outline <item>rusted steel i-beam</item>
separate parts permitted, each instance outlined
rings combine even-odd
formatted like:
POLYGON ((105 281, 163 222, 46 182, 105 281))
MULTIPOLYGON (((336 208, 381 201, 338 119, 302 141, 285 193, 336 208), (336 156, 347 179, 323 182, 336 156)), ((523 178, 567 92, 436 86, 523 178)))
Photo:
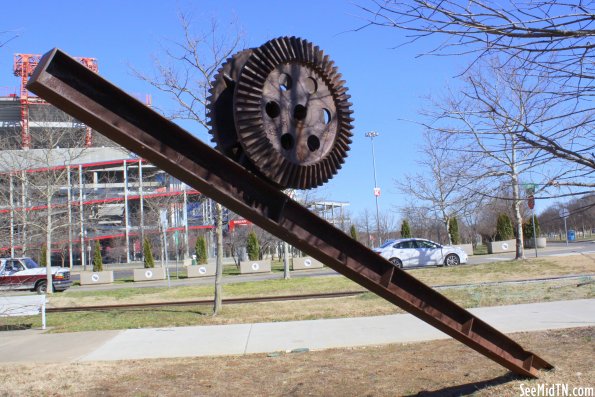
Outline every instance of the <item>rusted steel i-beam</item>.
POLYGON ((312 213, 269 183, 261 179, 200 141, 177 125, 166 119, 59 50, 55 49, 45 54, 28 85, 28 89, 125 147, 129 149, 245 218, 324 263, 333 269, 519 375, 536 378, 539 370, 553 368, 549 363, 525 349, 508 337, 405 272, 399 269, 349 236, 312 213))

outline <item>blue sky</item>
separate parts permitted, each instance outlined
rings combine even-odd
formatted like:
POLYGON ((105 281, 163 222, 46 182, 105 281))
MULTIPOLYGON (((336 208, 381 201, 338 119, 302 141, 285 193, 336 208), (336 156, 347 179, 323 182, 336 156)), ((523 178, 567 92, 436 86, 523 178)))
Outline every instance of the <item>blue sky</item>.
MULTIPOLYGON (((245 35, 246 46, 258 46, 275 37, 289 35, 302 37, 320 46, 335 62, 347 83, 352 97, 355 121, 353 144, 343 169, 321 192, 325 199, 350 202, 349 211, 356 217, 366 208, 374 213, 372 154, 370 140, 363 135, 372 129, 380 133, 375 142, 378 185, 383 189, 379 202, 381 211, 394 211, 407 200, 394 187, 394 179, 415 169, 422 130, 414 123, 403 121, 417 118, 425 96, 439 93, 465 65, 465 60, 458 58, 414 57, 419 53, 432 48, 429 42, 393 48, 404 40, 396 30, 368 28, 358 32, 352 31, 364 24, 361 11, 350 1, 343 0, 263 1, 204 0, 169 2, 161 0, 131 1, 48 1, 29 0, 26 8, 17 2, 5 2, 2 7, 4 18, 0 31, 13 31, 20 36, 0 49, 0 87, 17 87, 20 81, 12 75, 13 53, 43 53, 57 46, 71 55, 98 58, 100 74, 128 92, 152 95, 154 104, 167 103, 167 98, 131 75, 130 65, 141 71, 152 72, 152 56, 159 54, 160 44, 181 39, 181 31, 177 15, 181 11, 191 13, 194 26, 199 30, 201 25, 208 26, 212 18, 218 19, 223 27, 237 21, 245 35)), ((184 124, 188 129, 204 141, 210 140, 207 133, 198 126, 184 124)))

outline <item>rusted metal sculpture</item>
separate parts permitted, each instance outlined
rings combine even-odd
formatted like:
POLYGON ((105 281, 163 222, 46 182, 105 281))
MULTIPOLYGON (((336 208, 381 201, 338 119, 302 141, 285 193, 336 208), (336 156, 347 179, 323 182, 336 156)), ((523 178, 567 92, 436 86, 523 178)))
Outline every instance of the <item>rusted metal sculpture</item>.
POLYGON ((303 39, 282 37, 270 41, 258 48, 245 50, 233 56, 221 68, 211 90, 209 111, 211 131, 218 149, 233 160, 265 177, 275 185, 284 188, 306 189, 322 185, 334 176, 343 163, 349 149, 352 125, 349 96, 339 73, 331 60, 317 47, 303 39))
MULTIPOLYGON (((521 376, 537 377, 538 370, 553 368, 545 360, 526 350, 508 337, 381 257, 291 199, 278 188, 282 186, 312 187, 321 184, 336 172, 346 154, 351 120, 345 90, 329 60, 315 47, 301 39, 283 38, 268 43, 258 49, 240 53, 223 66, 212 94, 211 115, 218 147, 232 159, 222 155, 57 49, 45 54, 27 87, 41 97, 242 216, 375 293, 521 376), (333 101, 303 93, 297 101, 274 91, 287 88, 281 74, 286 74, 294 82, 305 76, 315 78, 317 87, 324 85, 333 101), (299 123, 306 120, 294 112, 298 104, 308 109, 327 109, 331 114, 327 129, 319 129, 320 119, 304 122, 302 132, 299 123), (317 136, 321 147, 303 155, 301 145, 308 145, 308 136, 317 136), (270 101, 277 101, 281 112, 291 112, 277 120, 267 107, 270 101), (294 146, 284 144, 284 134, 291 134, 294 146), (334 135, 334 141, 327 143, 326 133, 334 135), (230 104, 235 122, 229 120, 230 104), (310 156, 320 148, 320 156, 310 156), (259 174, 266 175, 271 181, 262 178, 259 174), (247 170, 253 165, 255 172, 247 170)), ((310 92, 306 81, 303 90, 310 92)))

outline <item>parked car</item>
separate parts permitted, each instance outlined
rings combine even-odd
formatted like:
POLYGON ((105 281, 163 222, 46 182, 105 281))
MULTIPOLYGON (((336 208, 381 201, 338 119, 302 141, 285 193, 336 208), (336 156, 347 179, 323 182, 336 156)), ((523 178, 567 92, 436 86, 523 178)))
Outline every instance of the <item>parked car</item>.
POLYGON ((413 238, 405 239, 389 240, 373 250, 400 268, 406 267, 434 265, 439 266, 452 266, 467 262, 468 256, 462 249, 452 246, 443 246, 430 240, 413 238))
MULTIPOLYGON (((47 271, 45 267, 41 267, 32 259, 28 257, 20 258, 0 258, 0 290, 28 290, 35 291, 39 294, 44 294, 47 290, 47 271)), ((72 285, 70 277, 70 271, 68 268, 56 267, 51 267, 53 291, 64 291, 72 285)))

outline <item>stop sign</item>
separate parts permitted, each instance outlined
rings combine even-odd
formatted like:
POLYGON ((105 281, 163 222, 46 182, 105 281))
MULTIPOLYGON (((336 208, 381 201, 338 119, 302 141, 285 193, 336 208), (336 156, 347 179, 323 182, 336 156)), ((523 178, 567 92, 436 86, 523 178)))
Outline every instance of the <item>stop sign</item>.
POLYGON ((533 195, 532 195, 528 197, 528 207, 531 209, 533 209, 535 205, 535 200, 533 195))

